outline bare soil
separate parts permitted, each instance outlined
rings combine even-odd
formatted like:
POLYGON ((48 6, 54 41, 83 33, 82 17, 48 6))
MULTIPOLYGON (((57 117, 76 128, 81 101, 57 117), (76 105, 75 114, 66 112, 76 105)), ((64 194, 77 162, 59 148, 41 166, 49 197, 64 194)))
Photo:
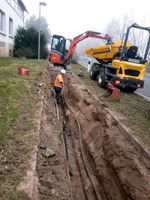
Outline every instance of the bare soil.
POLYGON ((140 200, 150 200, 150 158, 149 154, 139 142, 132 137, 129 131, 116 120, 108 111, 103 103, 97 101, 93 96, 91 92, 87 90, 75 76, 70 73, 66 74, 65 86, 63 91, 64 101, 58 105, 59 115, 57 114, 54 99, 46 86, 53 81, 54 77, 59 72, 52 68, 44 77, 45 83, 43 87, 41 111, 37 114, 37 127, 35 131, 37 142, 31 153, 32 157, 30 171, 32 182, 27 179, 28 172, 20 184, 23 185, 21 189, 27 194, 29 199, 34 199, 45 200, 49 199, 60 200, 109 200, 125 200, 129 199, 140 200), (65 135, 66 139, 66 145, 68 153, 68 161, 66 158, 63 136, 65 135), (31 189, 30 193, 24 186, 29 183, 31 189), (52 150, 55 155, 47 155, 47 150, 52 150), (67 167, 69 167, 69 177, 67 173, 67 167), (32 165, 34 161, 34 166, 32 165))

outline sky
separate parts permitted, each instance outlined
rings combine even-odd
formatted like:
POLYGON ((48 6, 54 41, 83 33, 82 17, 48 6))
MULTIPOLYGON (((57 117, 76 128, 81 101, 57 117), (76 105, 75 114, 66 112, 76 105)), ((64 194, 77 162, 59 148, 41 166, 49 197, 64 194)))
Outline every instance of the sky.
MULTIPOLYGON (((109 22, 114 18, 120 20, 125 16, 129 16, 133 21, 140 25, 149 26, 150 28, 150 0, 144 0, 140 1, 138 0, 41 0, 47 3, 47 6, 41 6, 41 16, 45 17, 46 20, 49 26, 49 28, 52 34, 58 34, 68 38, 72 38, 88 30, 103 32, 106 28, 109 22)), ((33 15, 37 17, 39 16, 39 4, 40 0, 26 0, 22 0, 24 3, 29 13, 25 15, 26 19, 33 15)))

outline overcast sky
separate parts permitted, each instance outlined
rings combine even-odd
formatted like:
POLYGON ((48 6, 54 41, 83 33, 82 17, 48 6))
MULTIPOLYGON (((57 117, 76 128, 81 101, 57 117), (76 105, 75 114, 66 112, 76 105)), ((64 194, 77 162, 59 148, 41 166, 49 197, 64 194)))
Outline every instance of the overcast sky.
MULTIPOLYGON (((108 23, 113 18, 120 19, 124 16, 129 16, 132 20, 140 25, 150 26, 150 0, 141 0, 143 1, 137 0, 40 0, 46 2, 48 6, 41 6, 41 15, 46 18, 47 21, 52 34, 59 34, 65 37, 72 38, 88 30, 92 30, 102 32, 106 27, 108 23)), ((39 16, 39 0, 23 0, 24 3, 29 13, 26 16, 26 18, 32 15, 39 16)))

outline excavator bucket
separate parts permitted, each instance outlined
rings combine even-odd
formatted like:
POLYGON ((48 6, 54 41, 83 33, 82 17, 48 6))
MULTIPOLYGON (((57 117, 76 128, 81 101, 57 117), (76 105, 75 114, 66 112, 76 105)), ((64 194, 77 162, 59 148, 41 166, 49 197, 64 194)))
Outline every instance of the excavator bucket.
POLYGON ((105 98, 109 98, 113 100, 120 100, 120 90, 113 85, 114 84, 108 83, 106 87, 108 90, 104 96, 105 98))

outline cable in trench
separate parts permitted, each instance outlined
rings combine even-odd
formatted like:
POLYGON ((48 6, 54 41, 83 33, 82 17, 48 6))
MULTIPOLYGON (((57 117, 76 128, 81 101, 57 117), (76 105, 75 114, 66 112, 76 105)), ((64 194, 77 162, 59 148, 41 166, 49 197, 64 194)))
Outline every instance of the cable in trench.
MULTIPOLYGON (((68 155, 67 141, 66 138, 66 121, 63 121, 63 133, 59 136, 61 136, 62 144, 63 142, 64 154, 64 163, 65 167, 68 180, 68 184, 70 193, 70 199, 73 200, 73 196, 72 187, 70 176, 69 166, 68 155)), ((56 109, 56 113, 58 121, 60 120, 59 111, 59 110, 56 97, 54 95, 53 99, 54 97, 54 105, 56 109)))
POLYGON ((84 154, 83 146, 82 141, 82 135, 81 126, 78 120, 75 116, 74 114, 74 116, 78 127, 79 133, 79 138, 80 144, 81 154, 85 170, 88 177, 92 186, 93 186, 93 189, 95 193, 98 200, 101 200, 101 198, 98 191, 97 192, 96 186, 95 186, 91 176, 88 170, 88 168, 86 164, 86 160, 84 154))
MULTIPOLYGON (((60 97, 61 104, 62 104, 64 108, 68 108, 70 110, 74 117, 78 128, 79 136, 79 142, 81 151, 81 155, 82 157, 83 163, 87 176, 88 177, 91 184, 93 188, 95 195, 97 199, 97 200, 101 200, 102 199, 99 191, 96 186, 94 182, 95 182, 91 176, 88 170, 88 168, 86 162, 86 158, 85 158, 83 146, 82 141, 82 133, 81 126, 79 121, 75 115, 75 114, 70 107, 70 106, 67 105, 69 104, 66 104, 65 100, 61 98, 60 97)), ((66 152, 68 152, 67 145, 66 146, 66 152)), ((69 164, 68 162, 68 166, 69 168, 69 164)))

